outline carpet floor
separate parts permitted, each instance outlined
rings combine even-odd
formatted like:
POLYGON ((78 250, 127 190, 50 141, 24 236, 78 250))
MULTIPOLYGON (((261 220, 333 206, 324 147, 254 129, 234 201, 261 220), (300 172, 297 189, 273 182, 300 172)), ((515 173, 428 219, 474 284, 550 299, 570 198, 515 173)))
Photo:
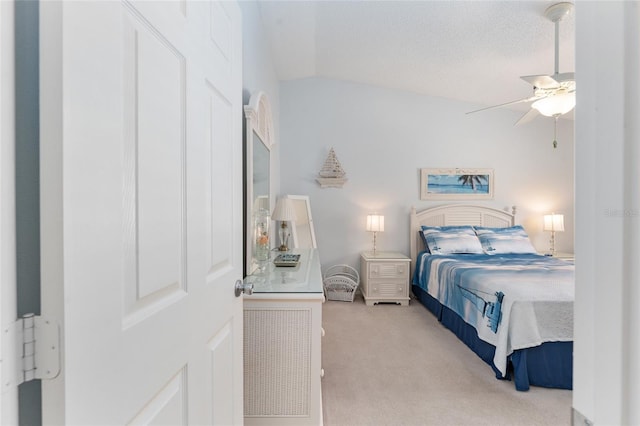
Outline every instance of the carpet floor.
POLYGON ((491 368, 437 321, 434 316, 414 299, 408 307, 386 304, 367 306, 358 294, 354 302, 327 301, 323 306, 323 324, 326 334, 322 342, 322 365, 325 373, 322 383, 324 426, 367 425, 571 425, 572 391, 533 387, 527 392, 516 392, 513 382, 497 380, 491 368))

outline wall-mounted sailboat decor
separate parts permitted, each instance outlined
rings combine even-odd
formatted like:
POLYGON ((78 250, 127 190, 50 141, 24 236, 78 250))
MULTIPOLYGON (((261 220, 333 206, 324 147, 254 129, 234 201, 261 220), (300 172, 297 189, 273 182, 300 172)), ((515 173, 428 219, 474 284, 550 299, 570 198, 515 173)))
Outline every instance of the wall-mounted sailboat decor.
POLYGON ((322 188, 341 188, 347 181, 346 174, 337 158, 337 157, 333 148, 331 148, 322 168, 319 173, 319 177, 316 179, 322 188))

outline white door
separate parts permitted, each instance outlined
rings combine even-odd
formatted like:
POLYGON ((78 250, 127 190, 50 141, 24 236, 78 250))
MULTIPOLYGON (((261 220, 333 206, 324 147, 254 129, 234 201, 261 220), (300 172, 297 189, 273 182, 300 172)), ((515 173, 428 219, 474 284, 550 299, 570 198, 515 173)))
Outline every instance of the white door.
MULTIPOLYGON (((17 312, 16 301, 16 251, 15 228, 15 173, 14 160, 15 128, 14 121, 15 117, 14 96, 15 87, 14 76, 14 42, 13 31, 14 3, 10 1, 1 1, 0 6, 0 322, 3 327, 15 321, 17 312)), ((0 425, 18 424, 18 393, 17 386, 2 386, 0 393, 0 425)), ((6 333, 2 333, 0 340, 0 353, 5 354, 16 350, 15 343, 6 338, 6 333)), ((5 370, 7 359, 2 357, 1 383, 6 384, 9 371, 5 370)))
POLYGON ((234 282, 242 277, 242 122, 241 15, 235 2, 180 1, 164 2, 75 2, 41 2, 40 23, 41 75, 42 315, 58 318, 62 326, 62 373, 57 379, 43 382, 43 420, 45 424, 221 424, 242 424, 242 299, 234 296, 234 282))

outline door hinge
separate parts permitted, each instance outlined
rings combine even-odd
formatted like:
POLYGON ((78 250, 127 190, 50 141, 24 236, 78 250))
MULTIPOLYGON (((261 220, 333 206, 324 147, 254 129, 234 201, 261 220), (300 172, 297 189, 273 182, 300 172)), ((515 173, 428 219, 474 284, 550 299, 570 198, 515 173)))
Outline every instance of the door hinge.
POLYGON ((32 314, 26 314, 15 322, 3 327, 2 334, 2 387, 3 391, 35 379, 53 379, 60 373, 60 346, 59 327, 57 322, 50 319, 32 314))

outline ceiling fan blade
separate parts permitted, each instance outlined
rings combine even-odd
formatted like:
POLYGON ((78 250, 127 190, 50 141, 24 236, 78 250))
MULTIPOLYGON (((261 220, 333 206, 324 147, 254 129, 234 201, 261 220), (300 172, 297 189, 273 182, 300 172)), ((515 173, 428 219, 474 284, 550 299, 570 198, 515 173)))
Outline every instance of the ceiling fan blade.
POLYGON ((527 123, 531 121, 536 118, 539 114, 539 113, 536 109, 532 108, 527 112, 513 125, 516 126, 527 123))
POLYGON ((520 78, 526 81, 532 85, 537 88, 549 89, 558 87, 559 83, 552 76, 546 75, 533 75, 531 76, 521 76, 520 78))
POLYGON ((498 108, 510 105, 512 105, 520 103, 531 102, 539 99, 542 97, 536 96, 532 96, 534 97, 525 98, 514 101, 504 103, 483 108, 467 112, 466 114, 470 114, 474 113, 491 109, 498 108))

